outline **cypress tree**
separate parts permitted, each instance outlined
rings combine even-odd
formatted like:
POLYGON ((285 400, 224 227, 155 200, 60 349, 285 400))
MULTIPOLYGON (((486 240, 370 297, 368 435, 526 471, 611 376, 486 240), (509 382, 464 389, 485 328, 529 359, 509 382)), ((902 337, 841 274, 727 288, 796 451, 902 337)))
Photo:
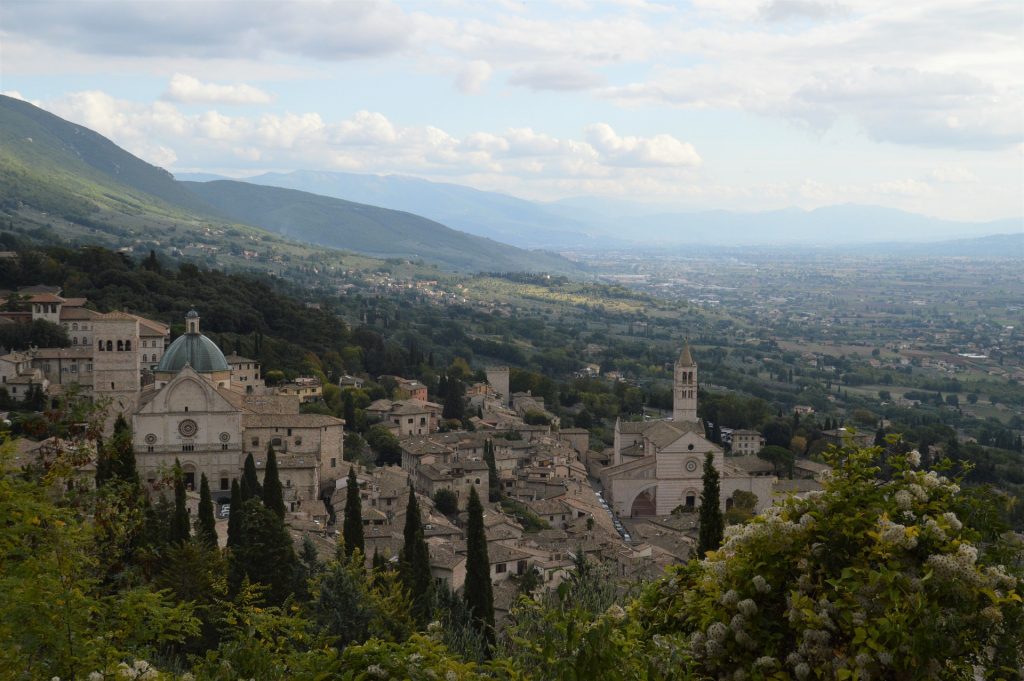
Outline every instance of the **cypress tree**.
POLYGON ((723 516, 720 507, 720 493, 719 474, 714 465, 712 453, 708 452, 706 456, 703 472, 703 487, 699 517, 699 528, 698 557, 702 559, 707 551, 717 550, 721 544, 724 530, 723 516))
POLYGON ((266 585, 265 601, 272 605, 280 605, 294 590, 297 567, 296 558, 290 535, 282 520, 272 511, 264 506, 258 498, 252 498, 243 502, 239 511, 239 536, 230 553, 228 581, 231 594, 235 595, 246 577, 252 582, 266 585))
POLYGON ((218 543, 212 501, 207 477, 204 472, 201 476, 200 493, 200 498, 196 528, 196 536, 203 542, 209 546, 216 547, 218 543))
POLYGON ((420 512, 414 491, 410 486, 404 531, 404 544, 402 552, 402 580, 406 588, 412 596, 413 615, 417 622, 422 625, 429 623, 432 613, 433 601, 433 581, 430 571, 430 561, 428 548, 424 538, 420 512))
POLYGON ((345 555, 350 558, 357 549, 362 553, 365 553, 365 548, 361 510, 360 491, 356 477, 354 464, 349 470, 347 481, 344 524, 343 529, 345 555))
POLYGON ((233 478, 231 488, 230 511, 228 520, 227 543, 228 547, 233 547, 239 542, 240 536, 239 521, 241 514, 241 509, 242 501, 239 481, 233 478))
POLYGON ((251 453, 245 458, 241 485, 240 483, 241 501, 244 501, 256 496, 260 496, 262 491, 259 484, 254 460, 251 453))
POLYGON ((489 497, 489 502, 496 502, 501 500, 501 492, 500 481, 497 473, 494 450, 494 445, 492 439, 486 439, 484 446, 484 460, 488 467, 489 497))
POLYGON ((188 541, 190 534, 189 520, 186 502, 186 493, 183 472, 179 462, 176 458, 173 472, 174 478, 174 491, 175 495, 174 508, 170 530, 170 543, 176 543, 188 541))
POLYGON ((285 514, 285 506, 283 498, 283 492, 278 471, 276 455, 272 445, 268 445, 267 458, 262 493, 262 498, 265 506, 275 512, 283 521, 285 514))
POLYGON ((468 608, 471 612, 476 629, 490 645, 494 643, 494 619, 493 596, 486 537, 483 520, 483 508, 475 488, 471 486, 468 507, 467 548, 466 575, 464 589, 464 596, 468 608))

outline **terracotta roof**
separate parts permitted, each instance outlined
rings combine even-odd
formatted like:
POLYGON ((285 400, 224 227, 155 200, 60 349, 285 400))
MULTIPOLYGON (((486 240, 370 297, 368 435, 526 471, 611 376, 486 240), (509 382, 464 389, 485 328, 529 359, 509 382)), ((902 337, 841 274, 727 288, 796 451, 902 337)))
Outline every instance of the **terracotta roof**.
POLYGON ((61 320, 75 321, 76 320, 90 320, 100 316, 100 313, 87 308, 78 306, 72 307, 66 305, 61 308, 60 317, 61 320))
POLYGON ((316 414, 269 414, 243 413, 243 427, 249 428, 262 427, 272 427, 317 428, 343 425, 345 421, 331 416, 316 414))
POLYGON ((30 295, 28 302, 35 303, 57 303, 64 304, 64 299, 58 295, 46 292, 36 293, 30 295))
POLYGON ((139 321, 137 316, 121 311, 113 311, 106 313, 99 313, 93 318, 99 320, 114 320, 135 321, 139 321))

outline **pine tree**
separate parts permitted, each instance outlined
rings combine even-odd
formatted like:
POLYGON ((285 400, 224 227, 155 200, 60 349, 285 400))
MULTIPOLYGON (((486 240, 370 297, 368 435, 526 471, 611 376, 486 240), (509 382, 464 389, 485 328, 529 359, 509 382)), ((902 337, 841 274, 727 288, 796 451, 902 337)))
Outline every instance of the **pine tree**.
POLYGON ((245 578, 255 583, 266 585, 265 600, 272 605, 280 605, 294 590, 297 565, 291 537, 281 518, 271 510, 266 508, 258 498, 252 498, 243 502, 239 510, 238 529, 239 536, 230 553, 228 581, 231 594, 236 595, 245 578))
POLYGON ((343 529, 345 555, 350 558, 357 549, 361 552, 365 552, 365 548, 361 510, 360 491, 356 477, 354 464, 349 470, 347 481, 344 524, 343 529))
POLYGON ((213 505, 207 477, 205 473, 201 474, 200 497, 196 527, 196 535, 198 539, 209 546, 216 547, 218 542, 215 524, 213 505))
POLYGON ((233 478, 231 488, 230 509, 228 521, 227 542, 227 547, 233 547, 239 542, 240 536, 239 521, 241 514, 242 501, 239 481, 233 478))
POLYGON ((343 417, 346 429, 350 431, 354 430, 356 425, 356 419, 355 402, 353 394, 351 390, 346 390, 343 394, 343 417))
POLYGON ((475 488, 471 486, 468 507, 467 546, 466 575, 464 589, 464 597, 477 629, 485 638, 490 645, 494 643, 494 619, 493 596, 486 537, 483 520, 483 508, 475 488))
POLYGON ((406 513, 406 520, 404 530, 404 543, 401 556, 402 562, 402 581, 413 600, 412 606, 414 619, 421 625, 427 624, 432 616, 433 598, 433 580, 431 576, 429 552, 424 537, 420 512, 414 490, 410 487, 406 513))
POLYGON ((274 512, 283 520, 285 513, 285 506, 283 498, 283 492, 278 471, 276 455, 272 445, 268 445, 267 458, 262 493, 262 498, 265 506, 274 512))
POLYGON ((176 459, 173 471, 174 481, 174 510, 170 530, 170 543, 176 543, 188 541, 190 534, 189 520, 186 502, 186 493, 183 473, 180 462, 176 459))
POLYGON ((241 484, 240 483, 241 500, 243 502, 253 497, 261 496, 262 492, 259 483, 253 455, 250 452, 245 459, 241 484))
POLYGON ((708 452, 706 456, 703 472, 703 487, 699 517, 699 527, 698 558, 703 558, 707 551, 717 550, 721 544, 724 530, 723 516, 720 507, 720 494, 719 473, 715 467, 712 453, 708 452))

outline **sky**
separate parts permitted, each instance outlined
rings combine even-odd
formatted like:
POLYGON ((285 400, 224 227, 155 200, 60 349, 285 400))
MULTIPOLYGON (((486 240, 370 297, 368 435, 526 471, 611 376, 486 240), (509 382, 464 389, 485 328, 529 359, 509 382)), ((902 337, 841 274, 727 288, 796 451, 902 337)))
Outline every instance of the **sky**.
POLYGON ((882 205, 950 219, 975 221, 1024 216, 1024 4, 1018 0, 694 0, 397 1, 123 0, 4 0, 0 5, 0 93, 22 98, 107 136, 141 158, 175 172, 211 172, 235 177, 300 169, 411 175, 546 201, 582 196, 643 201, 674 208, 750 211, 847 203, 882 205))

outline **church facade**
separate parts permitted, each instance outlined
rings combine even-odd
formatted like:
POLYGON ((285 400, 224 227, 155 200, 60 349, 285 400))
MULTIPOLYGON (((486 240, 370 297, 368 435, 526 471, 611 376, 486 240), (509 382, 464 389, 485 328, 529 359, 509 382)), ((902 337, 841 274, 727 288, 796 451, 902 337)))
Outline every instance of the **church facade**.
POLYGON ((731 497, 738 490, 754 493, 758 498, 757 511, 771 503, 776 476, 755 472, 749 472, 729 462, 722 448, 706 439, 703 426, 697 416, 698 392, 697 384, 698 370, 687 343, 674 366, 673 405, 673 420, 637 422, 616 422, 612 457, 609 466, 602 470, 600 476, 609 502, 617 514, 624 517, 666 516, 679 506, 698 508, 703 484, 703 468, 706 455, 710 453, 720 477, 720 502, 723 511, 731 506, 731 497))
POLYGON ((187 485, 197 490, 202 473, 207 476, 214 500, 225 502, 230 498, 231 481, 240 478, 245 458, 251 453, 259 470, 265 467, 268 447, 274 447, 287 508, 291 511, 306 511, 317 516, 325 513, 319 498, 321 487, 332 486, 342 461, 344 421, 330 416, 301 413, 298 396, 279 395, 263 390, 257 363, 243 358, 231 365, 216 344, 200 332, 200 318, 193 310, 186 318, 186 332, 167 347, 154 371, 155 381, 137 394, 137 406, 130 416, 139 477, 151 483, 166 477, 177 459, 181 463, 187 485), (238 365, 244 376, 234 375, 233 366, 238 365))

